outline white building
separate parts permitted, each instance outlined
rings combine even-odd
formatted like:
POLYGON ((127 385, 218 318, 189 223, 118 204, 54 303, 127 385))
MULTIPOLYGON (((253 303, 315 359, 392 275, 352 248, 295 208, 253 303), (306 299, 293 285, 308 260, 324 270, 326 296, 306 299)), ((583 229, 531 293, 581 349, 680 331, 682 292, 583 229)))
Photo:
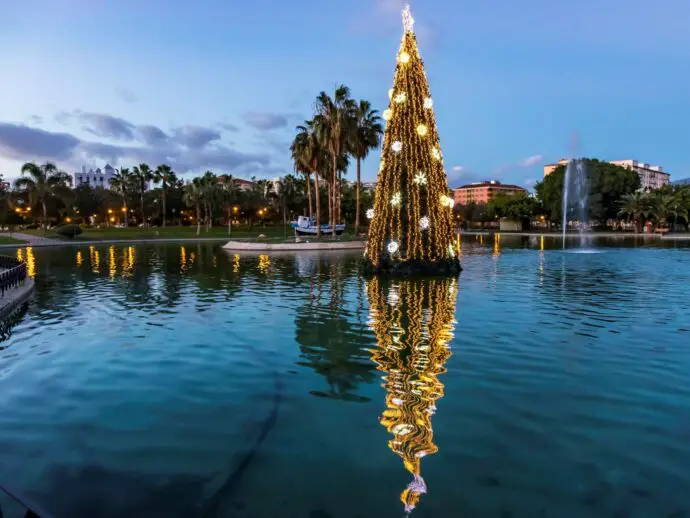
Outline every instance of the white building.
POLYGON ((671 174, 664 172, 662 166, 653 166, 647 163, 637 161, 637 160, 627 159, 629 160, 618 160, 610 161, 610 163, 634 170, 638 175, 640 177, 642 189, 657 189, 669 184, 671 174))
POLYGON ((116 172, 114 168, 108 164, 106 164, 102 171, 100 168, 86 170, 85 166, 82 166, 81 172, 74 173, 74 186, 77 187, 81 185, 87 185, 91 187, 97 187, 110 188, 110 182, 116 172))

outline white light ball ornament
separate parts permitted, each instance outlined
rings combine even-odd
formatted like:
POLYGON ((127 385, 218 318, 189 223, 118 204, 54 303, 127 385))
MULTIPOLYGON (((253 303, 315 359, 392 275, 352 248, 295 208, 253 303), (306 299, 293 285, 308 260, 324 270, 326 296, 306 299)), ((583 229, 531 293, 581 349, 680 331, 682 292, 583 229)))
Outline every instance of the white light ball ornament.
POLYGON ((430 224, 429 218, 427 216, 423 216, 420 220, 419 223, 420 229, 423 231, 428 229, 430 224))
POLYGON ((397 104, 400 104, 405 102, 406 100, 406 94, 405 92, 401 92, 396 95, 394 99, 397 104))
POLYGON ((428 131, 427 125, 421 124, 417 126, 416 131, 418 135, 423 137, 427 135, 428 131))
POLYGON ((398 251, 399 247, 398 243, 396 241, 392 241, 388 244, 387 248, 388 252, 392 255, 396 253, 398 251))
POLYGON ((393 152, 399 153, 402 149, 402 142, 398 141, 396 141, 392 144, 391 148, 393 152))
POLYGON ((452 209, 453 208, 455 203, 453 198, 447 196, 441 195, 440 199, 441 205, 452 209))
POLYGON ((390 88, 388 93, 389 99, 392 99, 394 93, 394 89, 392 88, 390 88))
POLYGON ((431 153, 434 159, 438 161, 439 160, 441 159, 441 154, 438 148, 433 148, 431 153))
POLYGON ((368 209, 366 212, 366 216, 368 219, 372 219, 374 216, 374 210, 372 209, 368 209))
POLYGON ((399 61, 404 64, 408 63, 410 60, 410 55, 406 52, 402 52, 399 56, 399 61))
POLYGON ((430 98, 425 98, 424 103, 424 108, 429 109, 433 108, 433 100, 430 98))
POLYGON ((385 109, 382 115, 383 119, 387 121, 391 119, 392 117, 392 110, 390 109, 385 109))

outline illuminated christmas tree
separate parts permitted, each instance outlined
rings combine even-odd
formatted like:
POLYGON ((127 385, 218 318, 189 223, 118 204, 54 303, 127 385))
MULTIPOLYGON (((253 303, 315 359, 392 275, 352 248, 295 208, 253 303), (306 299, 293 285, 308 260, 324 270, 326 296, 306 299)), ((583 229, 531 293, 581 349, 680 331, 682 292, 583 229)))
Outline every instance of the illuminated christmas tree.
POLYGON ((450 196, 433 108, 433 103, 413 29, 414 22, 408 5, 403 11, 404 34, 397 57, 397 64, 393 88, 389 91, 390 103, 382 116, 387 122, 373 208, 366 215, 371 219, 366 254, 368 268, 373 271, 404 274, 415 273, 459 273, 460 266, 454 246, 453 200, 450 196))
POLYGON ((445 363, 451 354, 448 344, 453 337, 455 305, 457 293, 457 280, 453 278, 438 279, 408 280, 386 284, 381 278, 375 277, 366 284, 371 311, 369 324, 376 336, 377 346, 372 351, 372 358, 379 370, 385 373, 383 386, 386 391, 386 407, 379 422, 393 435, 388 447, 402 459, 405 467, 412 475, 412 480, 402 492, 400 497, 407 514, 418 505, 420 498, 427 490, 421 471, 421 458, 439 451, 433 440, 431 419, 436 411, 436 401, 443 396, 443 385, 437 377, 445 371, 445 363))

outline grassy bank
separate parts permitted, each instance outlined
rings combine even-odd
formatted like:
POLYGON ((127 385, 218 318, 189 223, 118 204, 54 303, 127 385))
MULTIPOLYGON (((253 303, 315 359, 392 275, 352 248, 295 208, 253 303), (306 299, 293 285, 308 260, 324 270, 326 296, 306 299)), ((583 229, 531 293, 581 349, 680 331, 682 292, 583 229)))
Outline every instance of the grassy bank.
POLYGON ((0 245, 6 245, 21 244, 25 243, 25 241, 20 239, 3 235, 4 236, 0 236, 0 245))
MULTIPOLYGON (((287 237, 283 226, 255 226, 251 229, 247 226, 234 226, 230 235, 226 226, 213 227, 207 231, 203 228, 197 237, 196 227, 186 227, 176 226, 163 228, 84 228, 82 234, 72 239, 64 237, 50 231, 45 232, 41 229, 27 230, 22 232, 42 237, 73 242, 84 241, 138 240, 151 240, 162 239, 166 240, 183 239, 194 239, 198 238, 207 239, 229 240, 234 239, 252 239, 278 241, 286 239, 294 240, 294 231, 288 227, 287 237)), ((353 235, 345 234, 339 238, 345 240, 353 239, 353 235)), ((317 240, 314 238, 306 238, 310 240, 317 240)))

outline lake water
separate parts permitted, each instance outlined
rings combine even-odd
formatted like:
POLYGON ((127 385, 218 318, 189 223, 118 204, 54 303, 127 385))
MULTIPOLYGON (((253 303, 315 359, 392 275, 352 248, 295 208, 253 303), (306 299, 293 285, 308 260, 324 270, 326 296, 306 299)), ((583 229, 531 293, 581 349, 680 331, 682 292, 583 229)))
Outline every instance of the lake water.
MULTIPOLYGON (((458 280, 388 281, 358 277, 360 254, 236 255, 211 245, 108 246, 19 250, 36 280, 36 294, 24 317, 0 343, 0 479, 25 492, 57 517, 284 517, 329 518, 410 516, 672 518, 690 517, 690 249, 679 243, 623 240, 599 241, 561 252, 558 239, 503 237, 468 237, 459 244, 464 270, 458 280)), ((6 498, 1 499, 6 516, 12 516, 6 498)))

